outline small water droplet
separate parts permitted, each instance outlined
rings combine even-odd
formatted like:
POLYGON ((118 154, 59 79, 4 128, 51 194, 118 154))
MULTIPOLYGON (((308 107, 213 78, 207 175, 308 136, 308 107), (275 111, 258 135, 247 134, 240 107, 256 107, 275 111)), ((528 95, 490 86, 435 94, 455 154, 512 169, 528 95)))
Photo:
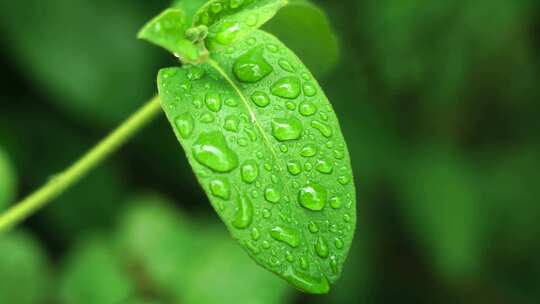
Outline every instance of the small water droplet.
POLYGON ((333 274, 336 275, 338 274, 338 268, 337 257, 335 256, 331 256, 330 259, 330 264, 333 274))
POLYGON ((350 178, 348 176, 344 175, 338 177, 338 182, 342 185, 346 185, 350 182, 350 178))
POLYGON ((259 174, 259 169, 257 164, 256 161, 252 160, 248 160, 242 165, 241 170, 241 176, 243 181, 249 184, 253 183, 257 178, 259 174))
POLYGON ((253 15, 249 15, 246 20, 246 24, 251 27, 253 27, 257 25, 257 23, 258 19, 256 15, 252 14, 253 15))
POLYGON ((257 41, 256 40, 255 38, 250 38, 246 41, 248 45, 253 46, 255 45, 257 41))
POLYGON ((311 83, 307 82, 303 85, 303 90, 305 95, 309 97, 315 96, 317 92, 317 90, 315 86, 311 83))
POLYGON ((312 233, 317 233, 319 231, 319 227, 318 226, 315 222, 311 221, 310 221, 308 225, 308 230, 312 233))
POLYGON ((237 117, 233 115, 230 115, 225 118, 224 127, 225 130, 233 132, 238 132, 239 130, 239 126, 240 122, 238 118, 237 117))
POLYGON ((286 254, 286 260, 290 263, 294 262, 294 255, 289 251, 287 251, 286 254))
POLYGON ((204 71, 201 67, 197 66, 193 66, 189 68, 188 75, 187 74, 188 79, 192 81, 201 79, 204 75, 205 72, 204 71))
POLYGON ((211 4, 210 8, 213 13, 216 14, 222 11, 223 9, 223 7, 221 3, 219 2, 215 2, 211 4))
POLYGON ((302 256, 300 259, 300 267, 305 270, 307 269, 309 265, 307 260, 306 258, 302 256))
POLYGON ((319 172, 325 174, 331 174, 333 170, 332 162, 324 158, 322 158, 318 160, 315 166, 315 169, 319 172))
POLYGON ((296 176, 297 175, 301 173, 302 171, 300 162, 295 160, 289 160, 287 163, 287 169, 289 173, 296 176))
POLYGON ((258 91, 252 94, 251 97, 252 102, 259 107, 263 108, 269 105, 270 104, 270 100, 269 96, 266 93, 258 91))
POLYGON ((351 216, 348 214, 344 214, 343 218, 344 222, 349 223, 351 220, 351 216))
POLYGON ((299 113, 304 116, 311 116, 315 114, 317 112, 317 108, 313 102, 309 101, 305 100, 307 101, 303 101, 299 106, 299 113))
POLYGON ((222 100, 219 94, 211 92, 206 94, 205 102, 208 109, 213 112, 218 112, 221 110, 222 104, 222 100))
POLYGON ((300 189, 298 197, 298 200, 301 206, 307 209, 315 211, 321 211, 325 207, 327 199, 327 193, 326 189, 322 186, 314 182, 310 182, 305 186, 300 189))
POLYGON ((253 218, 253 205, 249 198, 243 194, 237 197, 236 201, 237 207, 237 211, 235 216, 235 220, 233 222, 233 226, 239 229, 244 229, 250 226, 252 222, 253 218))
POLYGON ((268 50, 273 53, 277 53, 279 51, 279 47, 277 45, 273 44, 268 44, 267 47, 268 50))
POLYGON ((224 21, 220 26, 217 32, 217 34, 215 34, 215 40, 219 43, 223 45, 228 45, 232 43, 236 38, 241 29, 241 26, 239 22, 233 21, 224 21))
POLYGON ((341 238, 336 238, 334 242, 335 247, 338 249, 342 249, 344 247, 344 243, 343 240, 339 239, 341 238))
POLYGON ((330 200, 330 206, 334 209, 340 209, 343 204, 343 202, 341 198, 337 196, 336 197, 332 197, 330 200))
POLYGON ((301 74, 301 76, 305 81, 309 81, 311 78, 309 74, 305 72, 301 74))
POLYGON ((329 255, 329 250, 328 245, 324 237, 320 236, 319 236, 316 243, 315 248, 318 256, 322 258, 327 258, 329 255))
POLYGON ((271 90, 273 95, 287 99, 296 99, 300 94, 300 80, 295 76, 290 76, 282 78, 272 85, 271 90))
POLYGON ((278 62, 279 66, 284 70, 288 72, 294 72, 295 70, 295 69, 289 61, 284 59, 280 59, 278 62))
POLYGON ((265 60, 264 56, 264 47, 260 46, 252 49, 245 54, 238 58, 233 67, 233 71, 238 80, 242 82, 249 83, 255 83, 261 80, 270 74, 273 70, 272 66, 265 60))
POLYGON ((263 241, 262 243, 262 247, 265 249, 267 249, 271 248, 271 244, 267 241, 263 241))
POLYGON ((304 170, 308 171, 309 172, 313 169, 313 165, 309 162, 306 162, 304 165, 304 170))
POLYGON ((281 146, 280 144, 280 151, 283 153, 287 153, 288 151, 288 147, 286 145, 282 144, 281 146))
POLYGON ((238 8, 243 4, 244 0, 230 0, 230 8, 234 9, 238 8))
POLYGON ((264 156, 264 155, 261 151, 257 151, 259 152, 256 152, 256 156, 258 159, 262 159, 264 156))
POLYGON ((295 229, 287 227, 281 226, 276 226, 271 229, 270 233, 271 237, 278 241, 285 243, 289 245, 294 248, 298 247, 300 243, 300 233, 295 229))
POLYGON ((246 147, 248 145, 248 141, 247 139, 242 137, 243 138, 239 138, 237 142, 239 146, 244 147, 246 147))
POLYGON ((318 147, 313 144, 308 144, 304 146, 301 151, 300 154, 302 157, 312 157, 316 155, 318 151, 318 147))
POLYGON ((331 128, 328 124, 315 120, 313 122, 312 120, 311 126, 319 131, 323 136, 328 138, 332 136, 333 132, 331 128))
POLYGON ((215 116, 211 113, 203 113, 200 118, 200 121, 203 123, 211 123, 215 121, 215 116))
POLYGON ((260 249, 251 241, 245 242, 248 249, 252 254, 256 255, 260 253, 260 249))
POLYGON ((238 105, 238 101, 237 99, 232 97, 227 97, 229 98, 226 98, 224 103, 226 103, 224 104, 230 107, 237 107, 238 105))
POLYGON ((192 151, 194 158, 203 165, 214 171, 223 173, 230 172, 238 166, 238 158, 235 152, 230 149, 223 134, 217 131, 211 132, 204 132, 200 134, 193 146, 192 151))
POLYGON ((339 160, 343 159, 345 155, 343 150, 342 150, 337 149, 333 151, 334 157, 339 160))
POLYGON ((219 178, 221 179, 215 179, 211 181, 209 186, 212 194, 217 197, 226 200, 230 198, 231 191, 230 193, 230 185, 228 181, 228 180, 219 178))
POLYGON ((273 187, 267 187, 265 191, 265 199, 269 202, 274 203, 278 203, 281 197, 281 196, 280 192, 273 187))
POLYGON ((256 241, 257 239, 258 241, 261 235, 259 230, 255 227, 251 230, 251 238, 256 241))
POLYGON ((194 129, 194 122, 193 118, 190 114, 186 112, 178 116, 175 120, 175 124, 179 133, 181 137, 185 139, 189 137, 192 133, 194 129))
POLYGON ((272 213, 270 209, 265 208, 262 212, 263 218, 267 219, 271 217, 272 213))
POLYGON ((302 134, 303 130, 303 126, 301 121, 293 116, 288 118, 274 118, 272 121, 272 135, 279 141, 283 141, 296 140, 300 138, 302 134))

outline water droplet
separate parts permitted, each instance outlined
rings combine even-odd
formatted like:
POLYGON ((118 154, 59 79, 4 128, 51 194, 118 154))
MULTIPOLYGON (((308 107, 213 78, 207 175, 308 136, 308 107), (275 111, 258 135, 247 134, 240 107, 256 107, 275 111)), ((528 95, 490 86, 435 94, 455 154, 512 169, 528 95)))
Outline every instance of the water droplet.
POLYGON ((210 111, 217 112, 219 112, 221 109, 222 105, 222 101, 220 95, 217 93, 212 93, 212 92, 206 94, 205 102, 207 107, 210 111))
POLYGON ((310 171, 313 169, 313 166, 310 162, 306 162, 304 165, 304 169, 309 172, 310 171))
POLYGON ((323 158, 318 160, 315 166, 315 169, 319 172, 324 174, 328 174, 332 173, 333 169, 332 163, 328 160, 323 158))
POLYGON ((224 104, 230 107, 237 107, 238 105, 238 101, 237 99, 232 97, 227 97, 229 98, 226 98, 224 103, 226 103, 224 104))
POLYGON ((272 94, 276 96, 288 99, 293 99, 297 98, 300 94, 300 80, 295 76, 289 76, 283 78, 279 80, 274 84, 272 85, 271 90, 272 94))
POLYGON ((295 160, 289 160, 287 163, 287 169, 289 173, 296 176, 297 175, 301 173, 302 171, 300 162, 295 160))
POLYGON ((313 122, 312 120, 311 126, 316 129, 324 136, 328 138, 332 136, 333 132, 331 128, 328 124, 315 120, 313 122))
POLYGON ((262 247, 265 249, 269 249, 271 246, 271 244, 267 241, 263 241, 262 243, 262 247))
POLYGON ((305 100, 307 101, 303 101, 299 106, 299 111, 301 115, 306 116, 310 116, 314 115, 317 111, 317 108, 313 102, 309 101, 305 100))
POLYGON ((252 14, 251 16, 250 14, 246 20, 246 24, 251 27, 253 27, 257 25, 258 18, 257 17, 257 16, 252 14))
POLYGON ((258 176, 259 174, 259 169, 257 163, 253 160, 249 160, 244 163, 241 168, 241 176, 243 181, 250 184, 254 182, 258 176))
POLYGON ((329 255, 329 250, 328 245, 325 239, 321 236, 319 236, 317 242, 315 246, 315 249, 318 255, 322 258, 327 258, 329 255))
POLYGON ((303 127, 302 123, 299 119, 292 117, 287 118, 274 118, 272 121, 272 135, 279 141, 283 141, 296 140, 300 138, 303 131, 303 127))
POLYGON ((335 256, 331 256, 330 259, 330 264, 333 274, 336 275, 338 274, 338 268, 337 257, 335 256))
POLYGON ((256 156, 258 159, 262 159, 264 156, 264 154, 262 152, 258 151, 257 153, 256 151, 256 156))
POLYGON ((223 9, 223 7, 221 3, 219 2, 215 2, 211 4, 210 8, 213 13, 216 14, 222 11, 223 9))
POLYGON ((192 102, 192 104, 193 104, 195 108, 200 109, 202 107, 203 103, 200 97, 195 97, 192 102))
POLYGON ((309 74, 309 73, 304 72, 304 73, 301 74, 301 76, 304 80, 309 81, 311 78, 309 74))
POLYGON ((237 206, 237 211, 235 216, 235 220, 233 222, 233 226, 239 229, 244 229, 250 226, 252 222, 253 218, 253 205, 249 198, 243 194, 238 196, 236 200, 237 206))
POLYGON ((267 219, 271 217, 272 213, 270 209, 265 208, 262 212, 263 218, 267 219))
POLYGON ((341 238, 336 238, 334 242, 335 247, 338 249, 342 249, 344 247, 344 243, 343 240, 339 239, 341 238))
POLYGON ((281 146, 280 144, 280 151, 283 153, 287 153, 288 151, 288 147, 286 145, 282 144, 281 146))
POLYGON ((306 258, 302 256, 300 259, 300 267, 305 270, 307 269, 309 265, 306 258))
POLYGON ((250 38, 246 41, 248 45, 253 46, 255 45, 257 41, 256 40, 255 38, 250 38))
POLYGON ((343 175, 338 177, 338 182, 342 185, 346 185, 350 182, 350 178, 347 176, 343 175))
POLYGON ((320 211, 325 207, 327 199, 327 193, 326 189, 322 186, 313 182, 311 182, 307 185, 300 189, 298 198, 300 205, 307 209, 315 211, 320 211))
POLYGON ((213 114, 209 113, 205 113, 201 115, 200 120, 203 123, 211 123, 215 121, 215 116, 213 114))
POLYGON ((274 203, 278 203, 281 197, 281 195, 279 192, 279 191, 272 187, 268 187, 265 191, 265 199, 269 202, 274 203))
POLYGON ((312 233, 317 233, 319 231, 319 227, 318 226, 315 222, 311 221, 310 221, 308 225, 308 230, 312 233))
POLYGON ((263 108, 269 105, 270 104, 270 100, 269 96, 266 93, 258 91, 252 94, 251 97, 252 102, 259 107, 263 108))
POLYGON ((315 86, 311 83, 307 82, 303 85, 303 90, 305 95, 309 97, 315 96, 317 92, 317 90, 315 86))
POLYGON ((251 238, 256 241, 257 240, 259 239, 261 235, 259 230, 255 227, 251 230, 251 238))
POLYGON ((286 260, 291 263, 294 262, 294 255, 289 251, 287 251, 286 254, 286 260))
POLYGON ((303 147, 300 153, 301 156, 304 157, 312 157, 316 155, 318 150, 317 146, 316 146, 313 144, 307 144, 307 145, 303 147))
POLYGON ((273 70, 272 66, 265 60, 264 56, 264 46, 254 48, 238 58, 233 67, 233 71, 238 80, 242 82, 249 83, 253 83, 257 82, 261 80, 270 74, 273 70))
POLYGON ((312 293, 321 294, 325 294, 329 292, 330 286, 327 280, 324 276, 316 277, 303 273, 295 273, 291 266, 283 275, 288 281, 299 289, 312 293))
POLYGON ((189 137, 192 133, 194 129, 194 122, 193 118, 190 114, 186 112, 178 116, 175 120, 175 124, 179 133, 181 137, 185 139, 189 137))
POLYGON ((211 132, 204 132, 200 134, 192 149, 193 156, 198 162, 214 171, 223 173, 230 172, 238 166, 238 158, 235 152, 230 149, 223 134, 217 131, 211 132))
POLYGON ((225 117, 224 128, 225 130, 233 132, 238 132, 239 130, 239 126, 240 122, 238 118, 236 116, 232 115, 225 117))
POLYGON ((239 138, 237 142, 239 146, 244 147, 246 147, 248 145, 248 141, 247 139, 242 137, 243 138, 239 138))
POLYGON ((277 45, 273 44, 268 44, 267 47, 268 50, 273 53, 277 53, 279 51, 279 47, 277 45))
POLYGON ((189 68, 188 75, 187 74, 188 79, 192 81, 201 79, 204 75, 205 72, 204 71, 201 67, 197 66, 193 66, 189 68))
POLYGON ((341 198, 336 196, 337 197, 332 197, 330 200, 330 206, 334 209, 340 209, 343 204, 343 202, 341 198))
POLYGON ((349 214, 345 214, 343 217, 344 222, 349 223, 351 220, 351 216, 349 214))
POLYGON ((248 249, 252 254, 256 255, 260 253, 260 249, 251 241, 245 242, 248 249))
POLYGON ((295 69, 290 62, 284 59, 280 59, 278 62, 279 66, 284 70, 288 72, 294 72, 295 70, 295 69))
POLYGON ((339 150, 337 149, 333 151, 334 156, 335 158, 341 160, 339 159, 343 159, 345 155, 343 150, 339 150))
POLYGON ((215 36, 215 40, 219 43, 223 45, 228 45, 232 43, 236 38, 241 29, 241 26, 239 22, 233 21, 226 21, 221 24, 221 25, 215 36))
POLYGON ((230 197, 231 192, 230 191, 230 186, 228 180, 224 179, 215 179, 211 181, 209 186, 212 194, 217 197, 224 199, 224 200, 228 200, 230 197))
POLYGON ((286 106, 288 110, 293 111, 296 109, 296 106, 294 102, 288 101, 287 103, 286 101, 286 106))
POLYGON ((234 9, 238 8, 243 4, 244 0, 230 0, 230 8, 234 9))
POLYGON ((285 243, 289 245, 294 248, 298 247, 300 243, 300 233, 296 230, 292 228, 281 226, 276 226, 271 229, 270 233, 271 237, 278 241, 285 243))
POLYGON ((269 173, 272 169, 272 167, 271 163, 265 163, 264 166, 265 170, 269 171, 269 173))

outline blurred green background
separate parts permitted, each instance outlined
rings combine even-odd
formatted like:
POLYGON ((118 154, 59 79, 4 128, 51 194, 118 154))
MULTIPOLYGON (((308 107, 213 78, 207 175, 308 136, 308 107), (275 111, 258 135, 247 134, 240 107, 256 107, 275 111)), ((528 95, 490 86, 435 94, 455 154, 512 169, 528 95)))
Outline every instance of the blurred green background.
MULTIPOLYGON (((358 192, 359 223, 354 244, 342 278, 328 296, 305 296, 255 265, 225 231, 197 183, 164 116, 74 188, 14 232, 0 238, 0 303, 93 303, 230 303, 245 304, 298 303, 467 303, 513 304, 540 303, 540 118, 540 2, 536 0, 315 0, 326 13, 337 37, 325 31, 321 12, 283 15, 267 28, 279 34, 313 68, 336 110, 351 151, 358 192), (293 25, 318 37, 312 40, 292 31, 293 25)), ((170 3, 165 0, 82 0, 14 1, 0 0, 0 211, 62 170, 155 93, 155 76, 159 68, 177 64, 167 53, 135 39, 136 30, 170 3)))

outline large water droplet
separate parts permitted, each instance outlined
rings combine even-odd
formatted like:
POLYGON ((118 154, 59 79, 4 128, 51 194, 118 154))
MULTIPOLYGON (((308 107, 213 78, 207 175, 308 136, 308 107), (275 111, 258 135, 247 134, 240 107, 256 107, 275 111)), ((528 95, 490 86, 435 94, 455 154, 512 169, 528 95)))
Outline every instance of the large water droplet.
POLYGON ((270 74, 273 70, 272 66, 265 60, 264 56, 264 47, 260 46, 253 49, 249 51, 245 54, 238 58, 233 67, 233 71, 238 80, 242 82, 249 83, 253 83, 257 82, 261 80, 270 74))
POLYGON ((293 268, 291 266, 283 275, 288 281, 299 289, 310 293, 319 294, 326 294, 330 290, 330 286, 327 280, 324 276, 316 277, 307 274, 294 272, 293 268))
POLYGON ((287 118, 274 118, 272 121, 272 135, 279 141, 298 140, 301 136, 303 131, 303 127, 302 123, 299 119, 292 117, 287 118))
POLYGON ((194 129, 194 122, 193 118, 190 114, 186 112, 178 116, 175 120, 175 124, 179 133, 181 137, 185 139, 189 137, 192 133, 194 129))
POLYGON ((328 174, 332 173, 333 169, 332 162, 324 158, 322 158, 318 160, 315 166, 315 169, 319 172, 324 174, 328 174))
POLYGON ((288 99, 293 99, 297 98, 300 94, 300 81, 298 77, 294 76, 289 76, 283 78, 279 80, 274 84, 272 85, 271 90, 272 94, 276 96, 288 99))
POLYGON ((303 101, 299 106, 299 111, 301 115, 306 116, 310 116, 314 115, 317 111, 317 108, 313 102, 309 101, 305 100, 307 101, 303 101))
POLYGON ((299 246, 300 242, 300 233, 295 229, 287 227, 281 226, 276 226, 271 229, 270 233, 271 237, 278 241, 284 242, 294 248, 299 246))
POLYGON ((335 196, 337 197, 332 197, 330 200, 330 206, 334 209, 340 209, 343 204, 343 200, 339 197, 335 196))
POLYGON ((221 110, 222 104, 222 100, 219 94, 211 92, 206 94, 205 101, 206 105, 209 110, 214 112, 218 112, 221 110))
POLYGON ((228 45, 232 43, 236 38, 241 29, 241 25, 239 22, 233 21, 226 21, 221 24, 221 25, 216 35, 215 36, 215 40, 219 43, 223 45, 228 45))
POLYGON ((252 102, 255 104, 259 107, 263 108, 269 105, 270 103, 270 99, 268 95, 266 93, 262 92, 254 92, 251 97, 252 102))
POLYGON ((273 187, 267 187, 265 191, 265 199, 270 202, 272 203, 276 203, 280 201, 281 195, 279 191, 273 187))
POLYGON ((328 245, 325 239, 321 236, 319 236, 317 242, 315 246, 315 249, 317 253, 321 258, 327 258, 329 254, 329 250, 328 245))
POLYGON ((298 198, 300 205, 307 209, 315 211, 320 211, 325 207, 327 200, 327 193, 326 189, 322 186, 313 182, 311 182, 307 185, 300 189, 299 193, 298 198))
POLYGON ((239 229, 244 229, 250 226, 252 222, 253 218, 253 204, 247 196, 243 194, 238 196, 236 200, 237 206, 237 211, 235 216, 235 220, 232 222, 233 226, 239 229))
POLYGON ((328 138, 332 136, 333 132, 331 128, 328 124, 315 120, 313 122, 312 120, 311 126, 316 129, 324 136, 328 138))
POLYGON ((223 134, 217 131, 211 132, 204 132, 200 134, 192 149, 193 156, 198 162, 214 171, 223 173, 230 172, 238 166, 238 158, 235 152, 230 149, 223 134))
POLYGON ((228 180, 224 179, 215 179, 210 182, 210 187, 209 185, 212 194, 217 197, 221 198, 225 200, 229 200, 231 192, 230 191, 230 186, 228 180))
POLYGON ((300 162, 295 160, 289 160, 287 163, 287 169, 289 173, 296 176, 297 175, 301 173, 302 171, 300 162))
POLYGON ((249 160, 244 163, 241 168, 241 176, 243 181, 250 184, 254 182, 258 176, 259 174, 259 169, 257 163, 253 160, 249 160))

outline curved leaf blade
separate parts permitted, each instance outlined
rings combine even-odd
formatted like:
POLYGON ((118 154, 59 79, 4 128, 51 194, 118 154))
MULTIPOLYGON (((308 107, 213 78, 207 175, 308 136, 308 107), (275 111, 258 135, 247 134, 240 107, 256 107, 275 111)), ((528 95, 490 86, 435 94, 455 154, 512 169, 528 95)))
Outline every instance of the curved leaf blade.
POLYGON ((212 53, 213 59, 209 64, 193 67, 171 68, 160 71, 158 84, 163 107, 195 173, 215 209, 230 231, 257 263, 284 278, 299 289, 311 293, 326 293, 339 276, 353 238, 356 218, 355 205, 355 192, 348 151, 335 114, 331 105, 314 78, 297 57, 272 35, 257 30, 230 53, 212 53))
POLYGON ((201 25, 207 26, 209 30, 208 45, 209 49, 217 49, 230 46, 242 40, 269 20, 275 15, 278 10, 287 4, 287 0, 210 0, 198 11, 193 20, 194 26, 201 25))
POLYGON ((164 48, 179 57, 183 60, 192 62, 197 60, 199 56, 199 50, 191 41, 186 38, 185 33, 189 26, 186 15, 181 9, 176 9, 168 9, 147 23, 141 30, 138 35, 139 38, 164 48))
POLYGON ((316 5, 308 1, 299 0, 297 1, 292 1, 278 12, 276 16, 263 26, 263 29, 280 38, 280 40, 298 55, 315 76, 320 76, 325 75, 336 65, 339 58, 339 44, 338 39, 333 30, 329 20, 325 12, 316 5))

